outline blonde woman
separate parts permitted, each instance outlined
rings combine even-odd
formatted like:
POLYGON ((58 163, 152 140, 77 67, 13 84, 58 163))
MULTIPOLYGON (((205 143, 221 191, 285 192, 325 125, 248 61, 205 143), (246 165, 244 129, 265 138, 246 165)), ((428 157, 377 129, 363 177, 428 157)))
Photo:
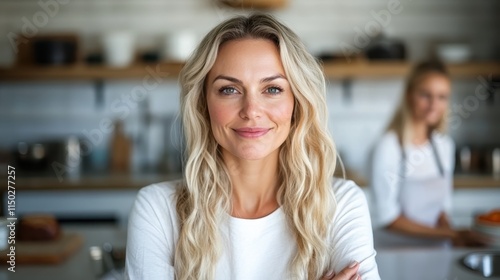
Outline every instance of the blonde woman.
POLYGON ((235 17, 220 24, 207 34, 184 67, 180 75, 181 93, 181 114, 186 145, 186 156, 183 181, 163 182, 142 189, 139 193, 130 216, 127 248, 126 275, 128 279, 336 279, 379 279, 373 246, 370 220, 365 198, 361 190, 351 181, 333 180, 332 176, 335 166, 336 150, 327 132, 325 94, 325 83, 321 68, 292 31, 269 15, 256 15, 235 17))
POLYGON ((376 227, 383 231, 376 231, 376 245, 386 246, 399 245, 441 245, 450 241, 457 245, 479 245, 482 238, 466 230, 455 230, 450 226, 449 215, 451 207, 454 161, 454 143, 446 133, 446 122, 451 86, 449 75, 444 65, 438 62, 422 62, 414 68, 408 79, 402 100, 386 132, 376 145, 373 155, 371 177, 371 189, 373 196, 376 227))

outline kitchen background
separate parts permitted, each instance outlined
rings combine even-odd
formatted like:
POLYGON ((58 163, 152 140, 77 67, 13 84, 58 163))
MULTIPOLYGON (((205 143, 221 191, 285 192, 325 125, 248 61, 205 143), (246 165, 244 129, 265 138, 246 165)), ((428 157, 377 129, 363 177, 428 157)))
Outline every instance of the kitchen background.
MULTIPOLYGON (((124 227, 135 196, 141 185, 165 178, 177 178, 179 171, 179 144, 175 118, 179 108, 178 103, 179 88, 175 76, 150 80, 160 82, 142 93, 137 93, 137 87, 142 85, 147 72, 129 78, 107 73, 101 78, 70 78, 64 75, 47 78, 51 67, 29 68, 8 65, 15 63, 11 45, 12 34, 37 35, 61 33, 75 33, 79 39, 79 55, 88 61, 98 61, 106 46, 104 38, 113 34, 132 34, 136 53, 153 60, 167 52, 170 40, 196 42, 217 23, 236 14, 248 14, 252 9, 230 8, 214 0, 22 0, 5 0, 0 2, 0 82, 0 148, 4 159, 16 160, 11 151, 21 149, 18 142, 40 143, 75 136, 88 142, 92 152, 73 168, 61 171, 59 180, 53 168, 42 176, 30 170, 17 172, 17 213, 47 212, 70 219, 117 219, 119 225, 124 227), (109 170, 113 149, 112 142, 130 152, 130 161, 123 159, 112 168, 122 170, 120 164, 131 167, 129 175, 109 170), (123 120, 123 134, 101 128, 116 120, 123 120)), ((369 32, 383 24, 383 33, 388 37, 402 41, 406 49, 406 60, 412 62, 433 57, 440 46, 458 47, 459 57, 447 57, 446 50, 437 56, 452 61, 479 63, 479 72, 453 76, 453 91, 450 114, 453 124, 449 131, 459 148, 468 147, 472 158, 500 146, 500 99, 498 95, 500 50, 500 2, 493 0, 472 1, 466 0, 335 0, 288 0, 282 8, 270 9, 272 13, 296 31, 313 54, 324 57, 338 55, 338 67, 362 63, 356 55, 361 55, 366 43, 374 44, 378 40, 369 32), (487 99, 479 98, 478 91, 491 91, 487 99)), ((366 164, 370 149, 387 124, 401 96, 405 70, 400 74, 379 75, 363 74, 347 77, 329 77, 327 89, 331 131, 351 177, 361 185, 366 186, 366 164)), ((474 174, 457 174, 463 181, 455 192, 454 224, 470 225, 471 213, 500 206, 500 181, 477 165, 474 174)))

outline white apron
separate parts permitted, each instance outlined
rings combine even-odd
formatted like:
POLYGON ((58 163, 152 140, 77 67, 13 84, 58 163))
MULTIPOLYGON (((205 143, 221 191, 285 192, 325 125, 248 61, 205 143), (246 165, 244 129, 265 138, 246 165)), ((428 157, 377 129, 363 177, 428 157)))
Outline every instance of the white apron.
MULTIPOLYGON (((443 166, 434 142, 431 136, 430 142, 439 172, 439 175, 423 179, 408 178, 405 174, 404 167, 401 170, 401 182, 399 185, 399 198, 402 214, 409 219, 418 223, 431 227, 435 227, 440 215, 444 210, 445 206, 445 201, 448 195, 449 190, 447 186, 447 181, 443 166), (415 199, 417 196, 425 199, 415 199)), ((374 230, 374 238, 380 247, 423 246, 449 246, 449 241, 436 240, 425 238, 419 238, 397 233, 383 229, 374 230)), ((406 161, 406 154, 402 152, 403 163, 406 161)))
POLYGON ((439 177, 423 179, 414 179, 406 178, 400 189, 399 196, 399 201, 401 202, 402 214, 411 220, 430 227, 435 227, 437 221, 444 208, 444 202, 447 196, 447 183, 444 176, 439 176, 439 177), (415 197, 423 197, 426 199, 415 199, 415 197))

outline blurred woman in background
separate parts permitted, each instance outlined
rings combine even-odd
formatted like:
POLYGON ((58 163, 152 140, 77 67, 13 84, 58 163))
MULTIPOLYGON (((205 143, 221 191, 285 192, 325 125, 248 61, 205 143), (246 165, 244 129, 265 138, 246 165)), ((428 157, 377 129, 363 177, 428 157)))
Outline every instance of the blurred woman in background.
POLYGON ((451 208, 453 185, 454 155, 454 142, 446 133, 448 106, 451 89, 451 82, 445 66, 438 62, 423 62, 414 68, 407 81, 403 98, 386 132, 378 142, 373 153, 371 171, 371 188, 374 205, 374 224, 384 230, 397 234, 388 236, 379 231, 375 240, 383 245, 395 244, 408 245, 410 241, 427 241, 440 243, 450 241, 457 245, 477 245, 482 241, 480 237, 467 230, 455 230, 450 226, 449 215, 451 208))

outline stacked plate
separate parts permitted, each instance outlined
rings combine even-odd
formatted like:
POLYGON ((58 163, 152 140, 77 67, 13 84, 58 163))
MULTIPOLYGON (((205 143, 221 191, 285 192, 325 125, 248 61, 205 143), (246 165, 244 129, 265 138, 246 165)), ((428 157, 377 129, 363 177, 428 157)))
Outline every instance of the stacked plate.
POLYGON ((480 215, 475 218, 474 225, 474 230, 478 232, 486 235, 492 237, 493 241, 492 240, 491 246, 500 248, 500 209, 496 209, 487 213, 480 215))

